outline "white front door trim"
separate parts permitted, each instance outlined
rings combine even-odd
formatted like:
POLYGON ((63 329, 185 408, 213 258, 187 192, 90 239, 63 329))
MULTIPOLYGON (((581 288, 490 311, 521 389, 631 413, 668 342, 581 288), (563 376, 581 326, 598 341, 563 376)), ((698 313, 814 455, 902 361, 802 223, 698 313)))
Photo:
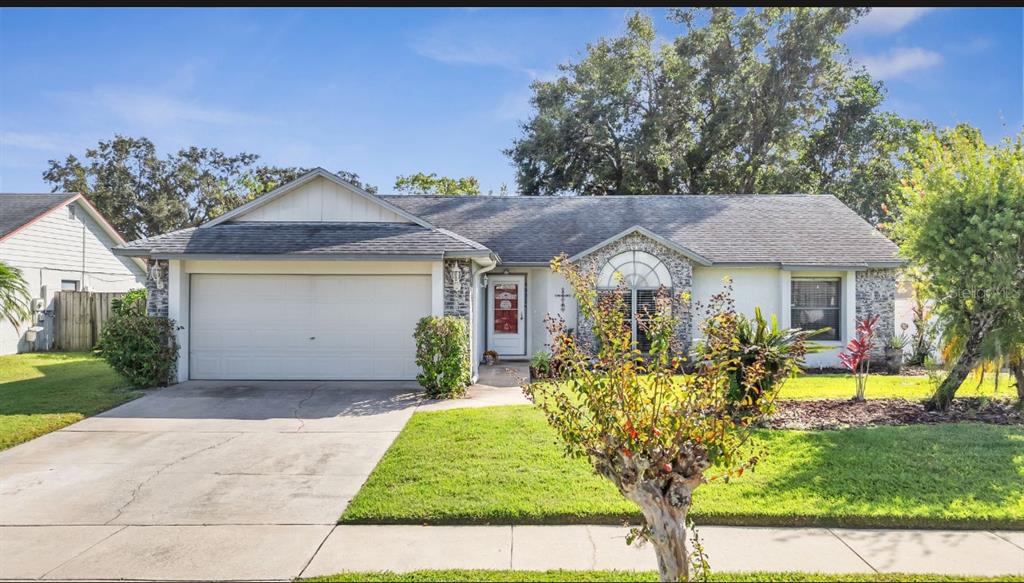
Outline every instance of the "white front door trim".
POLYGON ((486 309, 487 315, 487 349, 496 351, 501 356, 519 357, 526 356, 527 327, 526 290, 526 275, 489 275, 486 309))

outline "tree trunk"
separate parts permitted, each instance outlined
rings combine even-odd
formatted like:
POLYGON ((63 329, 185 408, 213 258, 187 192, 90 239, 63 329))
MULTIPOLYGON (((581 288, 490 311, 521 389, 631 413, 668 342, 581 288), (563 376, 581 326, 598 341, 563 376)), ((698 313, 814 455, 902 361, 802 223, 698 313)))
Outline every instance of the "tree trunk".
POLYGON ((927 407, 943 411, 947 410, 958 389, 970 372, 975 367, 980 356, 980 347, 987 334, 992 330, 996 319, 994 314, 985 314, 973 322, 963 350, 950 369, 948 375, 939 386, 929 402, 927 407))
POLYGON ((1014 376, 1019 407, 1024 407, 1024 359, 1011 363, 1009 367, 1011 372, 1014 376))
POLYGON ((683 506, 673 506, 668 499, 654 488, 645 488, 645 483, 632 492, 628 493, 627 497, 639 505, 644 515, 649 532, 649 541, 654 547, 658 563, 660 581, 665 582, 689 581, 689 556, 686 546, 686 517, 689 507, 689 502, 683 506))

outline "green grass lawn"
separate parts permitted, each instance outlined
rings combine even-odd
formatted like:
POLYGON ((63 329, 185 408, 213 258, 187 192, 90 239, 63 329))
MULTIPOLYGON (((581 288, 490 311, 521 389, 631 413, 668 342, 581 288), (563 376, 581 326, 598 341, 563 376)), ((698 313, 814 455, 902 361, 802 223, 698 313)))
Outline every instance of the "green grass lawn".
MULTIPOLYGON (((471 582, 475 581, 490 582, 618 582, 635 582, 658 581, 657 572, 611 571, 499 571, 477 570, 434 570, 430 571, 417 571, 399 574, 388 572, 351 572, 324 577, 305 579, 305 581, 330 582, 471 582)), ((725 573, 711 572, 710 580, 715 581, 747 583, 762 582, 897 582, 1024 581, 1024 577, 1015 576, 997 577, 966 577, 923 574, 889 574, 885 573, 835 574, 789 572, 771 573, 767 572, 725 573)))
POLYGON ((99 358, 85 353, 28 353, 0 357, 0 451, 55 430, 130 400, 138 394, 128 388, 128 383, 99 358))
MULTIPOLYGON (((1024 428, 977 424, 946 424, 930 426, 860 428, 837 431, 760 431, 758 437, 771 453, 755 470, 728 484, 713 481, 696 491, 693 515, 698 524, 763 525, 818 525, 875 527, 1024 528, 1024 428)), ((586 460, 568 460, 539 411, 528 405, 416 413, 341 517, 343 523, 517 523, 620 523, 624 518, 639 519, 635 506, 621 497, 608 482, 592 474, 586 460)))
MULTIPOLYGON (((813 374, 787 380, 779 394, 780 399, 851 398, 854 393, 854 380, 850 374, 813 374)), ((904 398, 910 400, 918 400, 930 397, 935 390, 926 376, 890 375, 869 375, 866 394, 867 398, 904 398)), ((1008 374, 1000 374, 998 388, 994 374, 986 374, 979 386, 979 379, 972 374, 961 386, 957 393, 957 397, 970 396, 1016 398, 1016 392, 1012 385, 1012 377, 1008 374)))

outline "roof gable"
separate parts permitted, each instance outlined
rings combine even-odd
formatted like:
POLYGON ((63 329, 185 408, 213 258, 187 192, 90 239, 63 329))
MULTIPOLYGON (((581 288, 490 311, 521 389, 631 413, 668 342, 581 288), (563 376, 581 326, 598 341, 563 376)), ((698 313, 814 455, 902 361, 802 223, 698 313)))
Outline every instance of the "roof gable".
POLYGON ((0 241, 8 238, 57 208, 61 207, 80 196, 74 193, 33 194, 6 194, 0 194, 0 241))
POLYGON ((630 235, 635 233, 657 242, 679 253, 685 257, 698 264, 706 266, 710 266, 712 262, 706 258, 684 246, 666 238, 656 234, 638 224, 623 231, 608 238, 601 242, 575 254, 568 259, 571 261, 576 261, 585 257, 600 249, 605 247, 630 235))
POLYGON ((320 167, 278 188, 199 227, 210 227, 226 222, 356 222, 411 223, 430 228, 430 224, 401 208, 345 181, 320 167))

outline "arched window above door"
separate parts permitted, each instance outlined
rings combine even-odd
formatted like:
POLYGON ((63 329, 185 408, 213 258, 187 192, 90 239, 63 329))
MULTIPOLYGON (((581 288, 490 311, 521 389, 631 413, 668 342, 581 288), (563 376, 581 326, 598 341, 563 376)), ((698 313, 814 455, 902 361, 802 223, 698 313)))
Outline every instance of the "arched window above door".
POLYGON ((629 289, 644 289, 655 290, 662 286, 669 288, 673 287, 668 269, 660 259, 649 253, 642 251, 625 251, 614 256, 602 267, 597 280, 598 288, 608 289, 617 288, 622 281, 629 289))

